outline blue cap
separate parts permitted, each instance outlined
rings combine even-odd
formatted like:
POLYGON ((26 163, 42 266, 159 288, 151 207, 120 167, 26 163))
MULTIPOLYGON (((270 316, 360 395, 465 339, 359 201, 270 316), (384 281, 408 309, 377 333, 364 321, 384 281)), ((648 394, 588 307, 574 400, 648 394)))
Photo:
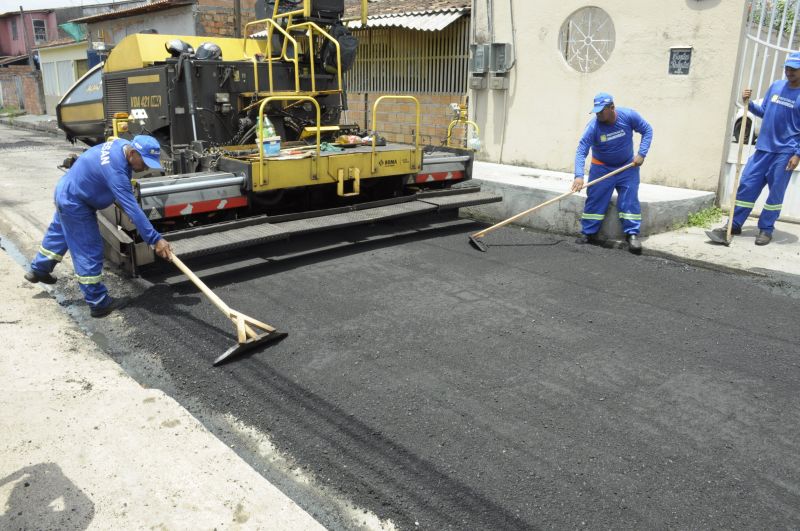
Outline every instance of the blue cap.
POLYGON ((145 135, 138 135, 133 138, 131 145, 142 157, 146 165, 150 168, 159 170, 163 169, 160 162, 160 156, 161 152, 159 142, 151 136, 145 135))
POLYGON ((600 92, 594 97, 593 104, 594 106, 590 114, 594 114, 600 112, 607 106, 614 103, 613 98, 610 94, 604 92, 600 92))
POLYGON ((795 69, 800 69, 800 52, 791 52, 786 58, 784 66, 789 67, 795 69))

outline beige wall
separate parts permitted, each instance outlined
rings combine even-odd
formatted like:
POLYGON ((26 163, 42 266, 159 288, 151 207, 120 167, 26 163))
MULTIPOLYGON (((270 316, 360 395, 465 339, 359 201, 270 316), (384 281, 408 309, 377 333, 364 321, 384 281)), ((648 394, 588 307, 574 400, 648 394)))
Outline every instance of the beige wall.
POLYGON ((470 90, 471 112, 482 131, 484 149, 480 155, 484 160, 572 172, 575 149, 588 120, 593 96, 598 90, 613 93, 617 105, 635 108, 654 126, 654 142, 641 176, 645 182, 705 190, 717 190, 727 130, 745 2, 726 0, 560 0, 510 0, 506 2, 472 2, 476 42, 489 42, 492 34, 486 7, 493 4, 494 42, 512 42, 509 3, 513 3, 513 12, 516 25, 516 64, 510 76, 510 90, 470 90), (557 46, 561 25, 572 12, 588 5, 600 7, 610 15, 616 30, 616 46, 608 62, 594 73, 579 73, 566 64, 557 46), (693 46, 691 69, 689 76, 667 75, 670 47, 693 46))

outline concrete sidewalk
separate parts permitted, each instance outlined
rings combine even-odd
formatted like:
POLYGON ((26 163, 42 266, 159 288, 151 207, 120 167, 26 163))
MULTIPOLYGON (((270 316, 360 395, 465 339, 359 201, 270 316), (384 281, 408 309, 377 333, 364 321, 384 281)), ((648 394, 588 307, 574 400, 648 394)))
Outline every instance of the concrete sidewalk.
POLYGON ((36 115, 8 113, 6 114, 0 114, 0 124, 12 127, 53 134, 65 138, 64 133, 58 127, 56 116, 48 115, 36 115))
MULTIPOLYGON (((776 278, 800 286, 800 224, 781 221, 777 223, 773 241, 765 247, 754 246, 754 240, 758 232, 756 218, 750 218, 743 228, 743 234, 734 238, 730 246, 712 244, 704 233, 711 228, 683 227, 689 215, 714 205, 715 193, 646 184, 641 184, 639 194, 643 216, 642 229, 644 254, 662 256, 695 265, 730 272, 736 272, 776 278)), ((505 199, 501 202, 463 209, 464 214, 492 223, 503 220, 568 191, 573 178, 572 174, 515 166, 475 162, 473 177, 486 190, 500 194, 505 199)), ((585 200, 585 192, 574 194, 518 220, 514 225, 546 232, 575 235, 580 232, 580 218, 585 200)), ((602 226, 601 237, 612 240, 609 246, 614 247, 614 240, 623 240, 621 225, 617 217, 615 193, 602 226)), ((723 226, 724 219, 714 226, 723 226)))
MULTIPOLYGON (((569 173, 476 161, 474 165, 473 178, 482 185, 483 189, 503 196, 503 202, 464 209, 466 215, 494 222, 503 220, 569 191, 574 177, 569 173)), ((713 206, 716 197, 714 193, 642 183, 639 190, 639 197, 642 208, 642 236, 668 231, 685 223, 688 215, 713 206)), ((559 201, 518 220, 515 224, 541 231, 565 234, 580 234, 580 220, 586 198, 586 191, 567 196, 559 201)), ((616 205, 617 196, 615 192, 600 231, 601 236, 608 239, 622 239, 623 235, 616 205)))
POLYGON ((0 529, 168 529, 172 530, 219 529, 324 529, 313 518, 236 455, 179 404, 159 390, 143 388, 129 376, 82 331, 41 284, 33 285, 22 279, 23 269, 7 252, 0 252, 0 291, 3 295, 0 317, 3 356, 0 361, 0 430, 3 434, 0 450, 0 529))

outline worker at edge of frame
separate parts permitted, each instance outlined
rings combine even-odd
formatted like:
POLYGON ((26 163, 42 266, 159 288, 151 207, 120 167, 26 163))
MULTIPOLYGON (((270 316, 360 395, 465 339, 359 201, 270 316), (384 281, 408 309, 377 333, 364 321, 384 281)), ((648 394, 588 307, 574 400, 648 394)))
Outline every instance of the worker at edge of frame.
MULTIPOLYGON (((749 100, 748 110, 754 115, 763 118, 755 150, 746 163, 736 195, 731 234, 738 235, 742 233, 742 227, 753 208, 764 187, 768 186, 768 195, 758 220, 759 233, 754 241, 755 245, 764 246, 771 242, 775 224, 781 213, 783 200, 793 172, 800 162, 800 52, 793 52, 787 56, 784 67, 785 79, 775 81, 771 84, 764 97, 761 105, 751 100, 752 89, 744 89, 742 95, 744 101, 749 100)), ((727 228, 717 228, 713 231, 727 236, 727 228)))
POLYGON ((589 178, 590 182, 633 162, 634 166, 609 179, 587 188, 587 198, 581 220, 581 235, 575 242, 585 244, 600 244, 599 232, 614 189, 618 194, 617 206, 630 253, 641 254, 642 246, 639 237, 642 218, 638 192, 640 181, 640 167, 644 162, 652 143, 653 129, 634 109, 620 107, 616 109, 613 97, 609 93, 601 92, 594 97, 591 113, 596 115, 588 124, 579 142, 575 159, 575 178, 572 185, 572 191, 580 191, 584 185, 584 166, 590 150, 592 154, 589 178), (633 132, 639 133, 641 138, 637 155, 633 154, 633 132))
POLYGON ((126 299, 115 299, 110 296, 102 278, 103 260, 103 244, 96 215, 97 211, 109 207, 115 200, 133 222, 144 241, 153 246, 157 255, 166 260, 171 260, 172 254, 171 246, 154 228, 134 197, 131 182, 132 171, 140 172, 148 168, 161 170, 159 142, 151 136, 139 135, 130 140, 112 139, 89 149, 79 157, 57 184, 54 196, 56 210, 38 251, 24 278, 33 283, 53 284, 58 280, 50 273, 70 250, 72 254, 72 260, 77 280, 92 317, 103 317, 125 305, 126 299))

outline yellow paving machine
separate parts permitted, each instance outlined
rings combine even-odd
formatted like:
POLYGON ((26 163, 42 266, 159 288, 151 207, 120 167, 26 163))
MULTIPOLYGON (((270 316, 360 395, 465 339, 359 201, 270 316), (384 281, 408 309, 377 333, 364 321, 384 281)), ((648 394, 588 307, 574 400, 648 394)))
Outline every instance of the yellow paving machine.
MULTIPOLYGON (((342 76, 353 65, 357 43, 343 22, 344 0, 276 0, 270 18, 246 24, 244 39, 150 34, 133 34, 118 42, 103 63, 92 69, 69 90, 57 107, 58 124, 71 140, 93 145, 115 136, 153 135, 162 144, 163 175, 136 175, 132 183, 138 200, 155 227, 171 242, 177 254, 185 258, 251 246, 296 235, 409 216, 457 212, 457 208, 501 200, 475 187, 451 186, 471 179, 474 151, 450 146, 424 146, 420 144, 420 104, 414 96, 388 95, 377 98, 371 110, 370 132, 340 121, 347 104, 342 76), (389 142, 380 135, 381 105, 399 100, 416 106, 415 138, 412 144, 389 142)), ((156 259, 153 251, 142 241, 121 209, 112 206, 99 215, 108 258, 133 274, 156 259)), ((362 19, 366 21, 366 0, 362 0, 362 19)))

